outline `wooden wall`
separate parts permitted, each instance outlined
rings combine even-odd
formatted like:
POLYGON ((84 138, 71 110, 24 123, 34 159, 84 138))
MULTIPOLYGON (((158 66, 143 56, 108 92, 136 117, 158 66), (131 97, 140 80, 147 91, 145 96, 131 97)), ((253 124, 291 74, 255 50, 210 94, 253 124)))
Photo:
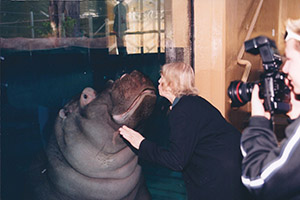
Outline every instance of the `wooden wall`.
MULTIPOLYGON (((240 80, 245 70, 245 66, 237 64, 238 54, 243 46, 243 42, 247 39, 247 34, 250 39, 260 35, 265 35, 275 41, 281 53, 284 53, 284 47, 283 36, 285 31, 284 22, 287 18, 300 18, 300 0, 253 0, 249 1, 229 0, 216 0, 212 1, 200 0, 194 1, 195 25, 195 36, 194 47, 196 84, 200 91, 200 95, 207 99, 219 109, 225 117, 235 125, 238 129, 242 130, 247 122, 250 114, 250 102, 236 111, 231 108, 230 104, 230 100, 227 95, 227 89, 231 81, 236 80, 240 80), (251 32, 251 24, 257 12, 258 13, 256 22, 251 32)), ((255 56, 247 53, 243 53, 241 58, 249 60, 252 65, 247 81, 259 80, 259 75, 263 70, 259 55, 255 56)))

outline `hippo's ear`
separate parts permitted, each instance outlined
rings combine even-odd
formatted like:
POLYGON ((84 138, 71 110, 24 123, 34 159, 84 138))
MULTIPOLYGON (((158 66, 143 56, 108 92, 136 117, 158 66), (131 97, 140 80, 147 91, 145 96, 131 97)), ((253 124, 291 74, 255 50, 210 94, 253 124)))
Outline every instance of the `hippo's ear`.
POLYGON ((67 118, 66 117, 66 114, 65 109, 60 109, 59 113, 59 117, 63 119, 67 118))
POLYGON ((80 106, 83 107, 88 104, 93 100, 95 99, 96 95, 96 94, 95 90, 89 87, 88 87, 86 88, 85 88, 81 94, 80 99, 80 106))

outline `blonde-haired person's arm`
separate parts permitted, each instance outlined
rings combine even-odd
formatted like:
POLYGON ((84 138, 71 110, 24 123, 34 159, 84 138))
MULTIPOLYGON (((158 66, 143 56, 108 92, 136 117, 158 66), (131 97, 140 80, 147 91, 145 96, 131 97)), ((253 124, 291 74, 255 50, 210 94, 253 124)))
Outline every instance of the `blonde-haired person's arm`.
POLYGON ((120 135, 122 135, 134 148, 139 149, 141 142, 145 139, 139 132, 135 131, 132 129, 124 125, 125 126, 120 127, 119 129, 120 135))

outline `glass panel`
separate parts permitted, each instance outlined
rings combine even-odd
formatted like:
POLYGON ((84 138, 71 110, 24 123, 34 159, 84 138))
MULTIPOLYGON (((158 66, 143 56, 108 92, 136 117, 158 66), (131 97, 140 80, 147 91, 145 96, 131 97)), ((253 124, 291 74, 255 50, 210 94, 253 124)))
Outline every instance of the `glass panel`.
MULTIPOLYGON (((165 35, 166 19, 165 14, 166 0, 19 0, 0 0, 0 55, 1 77, 1 173, 1 198, 6 199, 31 199, 22 196, 31 191, 26 189, 28 183, 26 179, 31 172, 31 161, 35 160, 35 155, 46 150, 49 139, 53 132, 53 125, 60 109, 75 96, 81 94, 84 88, 91 87, 100 93, 106 87, 109 80, 116 80, 124 74, 137 70, 143 73, 150 78, 156 88, 157 100, 151 119, 141 126, 150 139, 164 145, 167 140, 168 126, 166 114, 169 107, 169 102, 158 95, 158 81, 160 77, 160 67, 166 62, 165 53, 166 49, 171 49, 165 47, 165 35)), ((144 166, 146 180, 154 199, 158 199, 162 196, 172 199, 185 199, 185 190, 183 180, 179 180, 180 174, 175 174, 165 169, 153 170, 152 166, 144 166), (160 178, 160 173, 165 173, 178 182, 177 187, 173 188, 173 193, 168 187, 163 191, 156 187, 150 187, 156 184, 156 178, 151 180, 152 176, 160 178)), ((171 12, 169 12, 169 35, 172 35, 172 20, 171 12)), ((33 174, 41 174, 47 171, 39 171, 33 174)), ((171 36, 167 40, 174 40, 171 36)), ((29 184, 40 185, 39 183, 29 184)), ((169 4, 173 2, 168 0, 169 4)))

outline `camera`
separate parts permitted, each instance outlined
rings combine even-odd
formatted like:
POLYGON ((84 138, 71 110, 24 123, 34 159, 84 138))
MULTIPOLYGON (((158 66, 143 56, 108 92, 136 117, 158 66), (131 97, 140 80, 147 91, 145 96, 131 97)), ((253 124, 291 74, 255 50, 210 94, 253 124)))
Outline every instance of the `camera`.
POLYGON ((287 113, 291 109, 290 98, 290 91, 289 87, 285 84, 284 80, 286 76, 285 74, 279 71, 280 65, 282 64, 282 60, 274 41, 264 36, 259 36, 255 38, 248 40, 244 42, 245 51, 254 55, 260 54, 262 61, 264 72, 260 76, 260 80, 253 82, 244 82, 236 80, 231 82, 228 88, 228 95, 231 100, 231 107, 239 107, 246 104, 251 98, 252 90, 255 84, 259 84, 259 97, 264 100, 264 107, 266 111, 270 111, 272 113, 287 113))

